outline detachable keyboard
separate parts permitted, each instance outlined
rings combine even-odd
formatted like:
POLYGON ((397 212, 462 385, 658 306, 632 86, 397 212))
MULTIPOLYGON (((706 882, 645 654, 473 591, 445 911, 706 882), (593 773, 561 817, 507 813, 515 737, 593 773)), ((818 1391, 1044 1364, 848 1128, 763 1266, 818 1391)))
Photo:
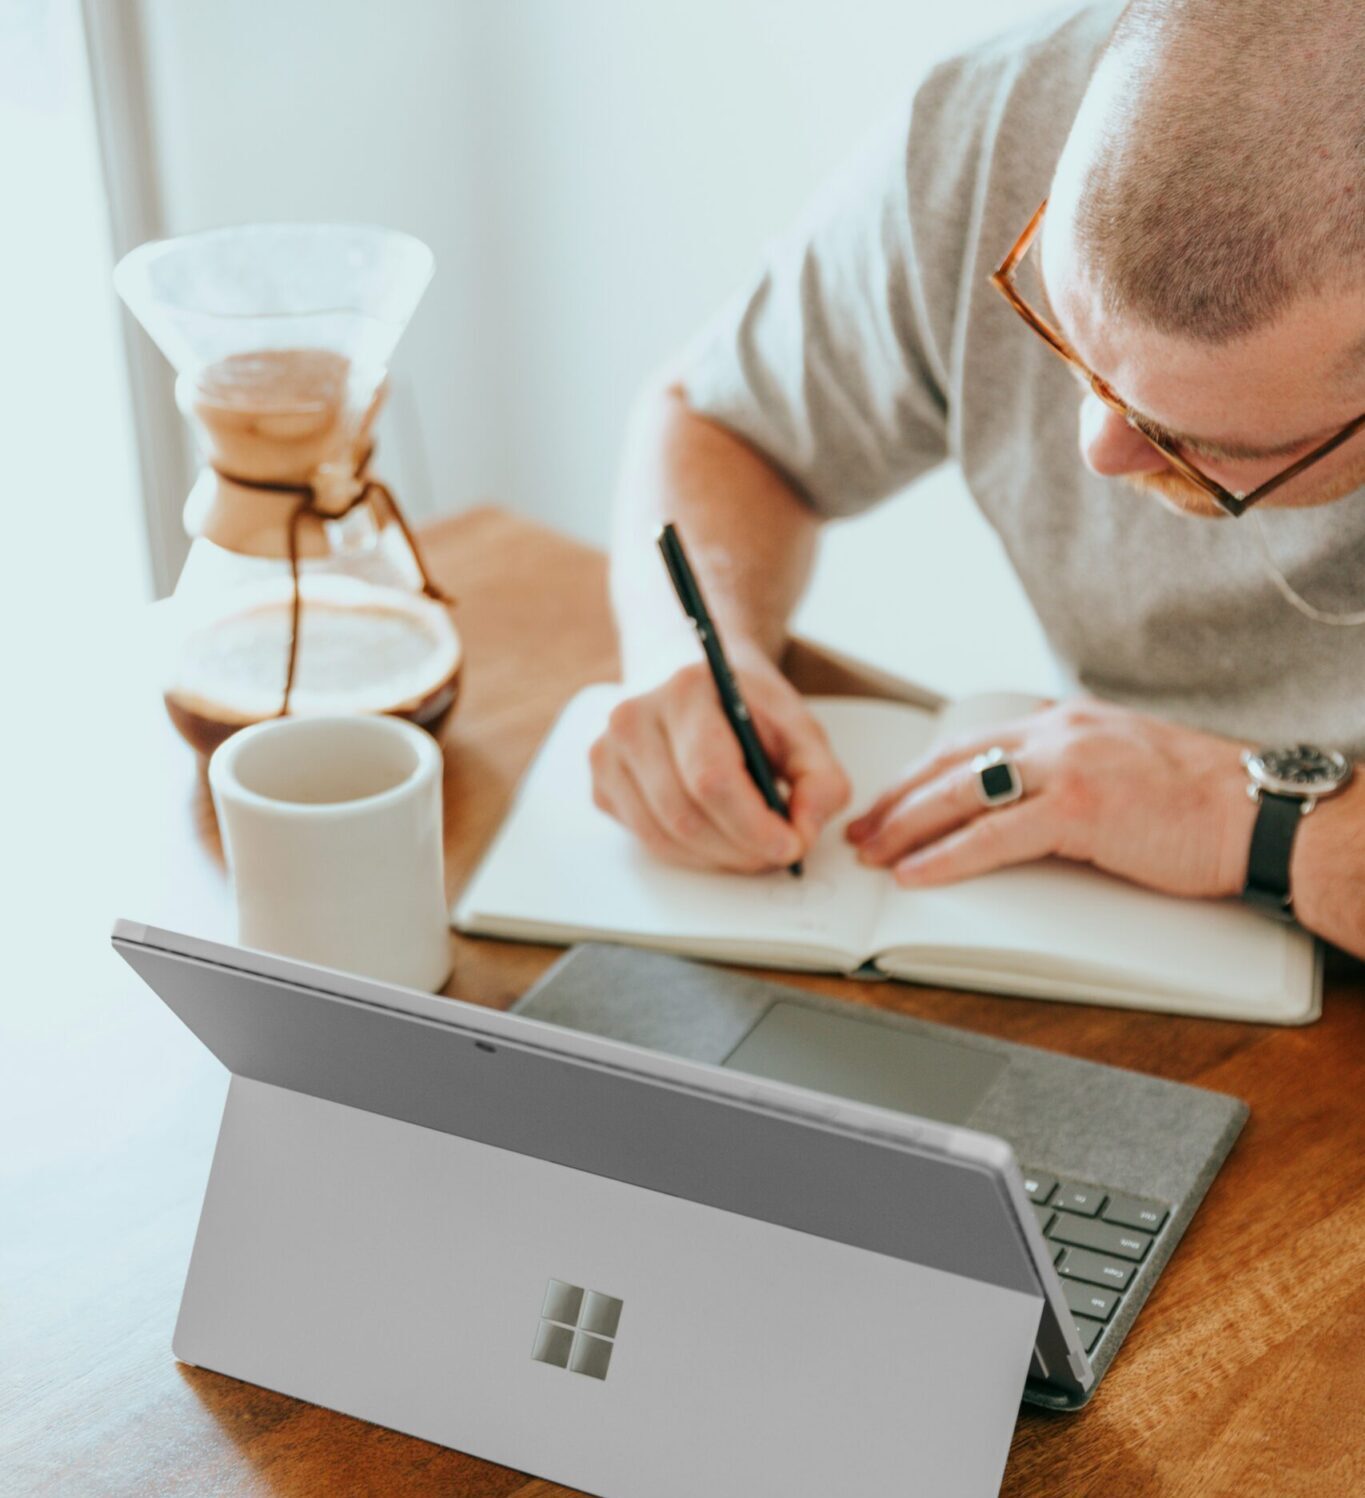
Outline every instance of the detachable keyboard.
POLYGON ((1171 1213, 1167 1204, 1024 1167, 1024 1185, 1063 1286, 1066 1300, 1087 1355, 1095 1350, 1171 1213))

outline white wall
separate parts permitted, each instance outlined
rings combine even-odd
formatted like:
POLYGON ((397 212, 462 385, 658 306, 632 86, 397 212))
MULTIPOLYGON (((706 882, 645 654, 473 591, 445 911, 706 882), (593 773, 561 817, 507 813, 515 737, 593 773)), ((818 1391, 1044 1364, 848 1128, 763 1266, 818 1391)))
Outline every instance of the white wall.
MULTIPOLYGON (((490 498, 592 540, 605 537, 623 420, 634 390, 752 268, 763 246, 856 141, 936 57, 1045 6, 1041 0, 963 0, 953 8, 884 0, 331 0, 140 0, 168 232, 254 217, 382 220, 418 234, 435 248, 438 275, 400 351, 382 462, 419 516, 490 498)), ((927 649, 915 624, 981 598, 1013 638, 1007 672, 1032 681, 1042 668, 1037 639, 1018 625, 1018 594, 991 540, 954 485, 937 483, 932 506, 914 499, 836 535, 805 617, 814 629, 951 687, 976 685, 971 648, 962 660, 927 649), (857 558, 912 553, 922 580, 891 611, 866 614, 866 589, 844 586, 857 558), (964 578, 965 594, 933 559, 941 552, 964 578)))

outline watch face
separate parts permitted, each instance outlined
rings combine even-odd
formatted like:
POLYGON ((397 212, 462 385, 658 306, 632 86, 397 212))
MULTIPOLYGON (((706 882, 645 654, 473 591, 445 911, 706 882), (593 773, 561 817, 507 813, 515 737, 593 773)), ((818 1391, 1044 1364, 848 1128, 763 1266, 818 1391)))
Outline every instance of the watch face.
POLYGON ((1249 760, 1248 767, 1256 780, 1273 788, 1280 788, 1289 793, 1318 794, 1338 788, 1351 776, 1351 766, 1341 754, 1311 745, 1302 744, 1291 747, 1263 750, 1249 760))

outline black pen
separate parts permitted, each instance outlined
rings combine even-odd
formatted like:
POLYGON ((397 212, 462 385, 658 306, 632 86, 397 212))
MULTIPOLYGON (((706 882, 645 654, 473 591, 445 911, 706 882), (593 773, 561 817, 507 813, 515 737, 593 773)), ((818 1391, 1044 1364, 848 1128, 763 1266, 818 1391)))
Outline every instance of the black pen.
MULTIPOLYGON (((789 808, 780 793, 774 773, 752 721, 752 717, 735 680, 696 578, 688 562, 679 536, 673 524, 667 523, 658 532, 658 544, 671 580, 684 610, 695 626, 726 717, 741 747, 746 767, 769 808, 790 822, 789 808)), ((788 867, 793 876, 800 877, 804 871, 799 859, 788 867)))

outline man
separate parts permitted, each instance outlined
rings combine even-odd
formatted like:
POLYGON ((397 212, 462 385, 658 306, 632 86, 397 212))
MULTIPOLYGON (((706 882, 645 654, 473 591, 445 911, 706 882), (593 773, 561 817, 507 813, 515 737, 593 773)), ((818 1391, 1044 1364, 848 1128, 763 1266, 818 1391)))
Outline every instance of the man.
POLYGON ((863 859, 908 886, 945 882, 1054 853, 1181 896, 1262 896, 1335 944, 1365 956, 1365 773, 1278 765, 1312 792, 1312 816, 1291 785, 1255 795, 1241 756, 1252 744, 1323 744, 1365 758, 1365 129, 1365 23, 1354 0, 1135 0, 1071 11, 936 69, 892 130, 773 252, 761 276, 690 351, 675 379, 642 402, 628 444, 612 581, 630 693, 591 752, 596 801, 663 858, 753 872, 788 865, 846 805, 850 788, 817 726, 777 669, 788 617, 807 576, 819 521, 873 505, 950 456, 1002 540, 1078 696, 915 764, 844 829, 863 859), (664 518, 678 522, 766 744, 791 790, 791 824, 767 810, 752 784, 660 570, 652 532, 664 518), (977 756, 1001 748, 1024 795, 990 806, 977 756), (989 278, 1046 197, 1039 235, 1006 282, 1015 306, 989 278))

